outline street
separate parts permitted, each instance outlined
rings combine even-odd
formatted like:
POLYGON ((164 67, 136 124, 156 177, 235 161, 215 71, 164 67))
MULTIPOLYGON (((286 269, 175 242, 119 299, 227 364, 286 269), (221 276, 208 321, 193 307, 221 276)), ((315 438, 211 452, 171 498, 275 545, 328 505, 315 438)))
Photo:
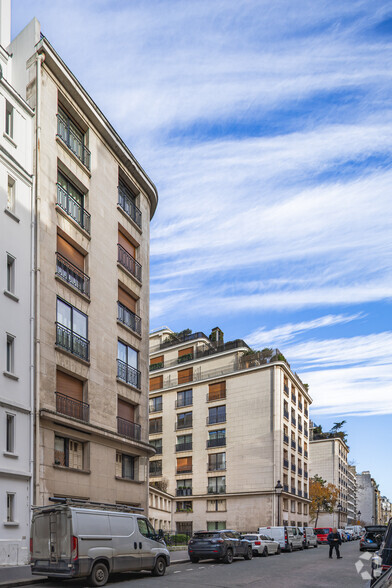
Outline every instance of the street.
MULTIPOLYGON (((356 570, 355 564, 361 555, 366 557, 360 560, 364 565, 361 571, 369 570, 370 566, 366 555, 359 552, 359 542, 344 543, 341 549, 342 559, 328 559, 328 546, 322 546, 299 552, 283 553, 279 556, 270 556, 266 558, 254 557, 251 561, 235 560, 231 566, 209 560, 194 564, 189 563, 173 564, 168 568, 164 577, 158 578, 152 577, 150 573, 122 574, 111 576, 107 586, 117 586, 123 588, 161 588, 189 586, 202 586, 206 588, 221 588, 238 587, 257 588, 262 587, 297 588, 345 588, 364 587, 368 585, 368 581, 362 579, 356 570)), ((84 581, 74 580, 60 583, 46 582, 33 585, 37 588, 55 588, 61 587, 83 588, 88 584, 84 581)))

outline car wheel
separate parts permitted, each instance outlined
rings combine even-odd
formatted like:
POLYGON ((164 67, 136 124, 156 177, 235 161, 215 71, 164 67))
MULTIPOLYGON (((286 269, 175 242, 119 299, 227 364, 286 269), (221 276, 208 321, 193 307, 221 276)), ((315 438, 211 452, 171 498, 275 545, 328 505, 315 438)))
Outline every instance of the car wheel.
POLYGON ((199 562, 199 558, 197 557, 190 557, 190 561, 193 563, 197 563, 199 562))
POLYGON ((293 551, 293 547, 291 543, 288 547, 288 551, 291 553, 293 551))
POLYGON ((151 572, 153 576, 162 576, 165 574, 166 568, 166 561, 164 557, 158 557, 156 561, 155 565, 151 572))
POLYGON ((226 553, 223 559, 224 563, 229 564, 231 564, 233 561, 233 552, 231 549, 227 549, 226 553))
POLYGON ((251 560, 253 556, 252 546, 251 548, 250 546, 247 550, 246 554, 244 555, 244 559, 247 560, 251 560))
POLYGON ((263 556, 261 557, 267 557, 268 555, 268 551, 267 547, 264 547, 263 551, 261 555, 263 556))
POLYGON ((280 544, 277 549, 276 554, 279 555, 281 554, 281 549, 280 544))
POLYGON ((313 546, 316 548, 318 548, 318 543, 316 542, 317 543, 313 546))
POLYGON ((94 565, 92 569, 91 573, 89 577, 89 582, 90 586, 98 587, 100 586, 104 586, 107 582, 109 574, 107 566, 103 562, 99 562, 94 565))
POLYGON ((305 543, 304 545, 304 549, 308 549, 309 547, 309 543, 305 543))

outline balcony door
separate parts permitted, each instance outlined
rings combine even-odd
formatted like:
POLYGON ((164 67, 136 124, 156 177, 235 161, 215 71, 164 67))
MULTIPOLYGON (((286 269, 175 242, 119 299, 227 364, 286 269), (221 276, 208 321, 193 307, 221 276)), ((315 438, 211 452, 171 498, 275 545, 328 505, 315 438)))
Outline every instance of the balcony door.
POLYGON ((82 381, 67 374, 58 370, 56 373, 56 390, 57 392, 75 400, 81 402, 83 401, 83 383, 82 381))

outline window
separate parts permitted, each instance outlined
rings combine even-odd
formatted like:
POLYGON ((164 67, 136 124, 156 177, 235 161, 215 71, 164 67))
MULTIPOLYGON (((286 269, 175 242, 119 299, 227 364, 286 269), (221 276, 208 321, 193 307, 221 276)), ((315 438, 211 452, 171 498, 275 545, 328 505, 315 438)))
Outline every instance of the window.
POLYGON ((292 500, 291 503, 291 513, 295 513, 296 511, 296 502, 292 500))
POLYGON ((57 204, 62 209, 79 225, 88 232, 90 232, 91 219, 89 214, 85 209, 85 194, 80 190, 62 173, 58 170, 57 183, 57 204))
POLYGON ((7 205, 6 207, 8 211, 14 212, 15 208, 15 181, 12 177, 8 176, 7 198, 7 205))
POLYGON ((135 480, 135 466, 138 459, 133 456, 118 453, 116 455, 116 476, 126 479, 135 480))
POLYGON ((302 514, 302 503, 299 502, 297 506, 297 510, 298 514, 302 514))
POLYGON ((119 229, 118 234, 118 263, 134 276, 140 283, 142 280, 142 268, 140 264, 136 261, 138 245, 131 242, 119 229))
POLYGON ((162 460, 157 460, 153 461, 149 461, 149 472, 151 476, 158 476, 162 475, 162 460))
POLYGON ((149 433, 152 434, 157 433, 161 433, 162 431, 162 419, 160 416, 159 418, 151 419, 150 418, 149 425, 149 433))
POLYGON ((54 461, 55 465, 81 470, 83 469, 84 447, 83 443, 64 437, 56 436, 55 435, 54 454, 54 461))
POLYGON ((7 282, 6 287, 7 291, 11 293, 15 293, 15 258, 9 254, 7 254, 7 282))
POLYGON ((57 119, 58 120, 57 127, 57 134, 82 163, 90 170, 90 153, 86 146, 86 135, 76 123, 71 119, 66 111, 59 105, 57 119))
POLYGON ((162 454, 162 438, 159 439, 151 440, 148 442, 155 448, 156 452, 157 455, 162 454))
POLYGON ((209 408, 208 424, 214 424, 227 421, 226 420, 226 406, 225 405, 221 406, 209 408))
POLYGON ((7 493, 7 523, 14 522, 15 522, 15 494, 13 493, 7 493))
POLYGON ((184 413, 181 413, 177 415, 177 429, 180 429, 192 427, 192 411, 184 413))
POLYGON ((85 258, 83 254, 59 234, 58 233, 57 238, 56 265, 56 275, 65 281, 73 287, 78 289, 82 293, 89 297, 90 292, 89 283, 89 277, 84 273, 85 265, 85 258))
POLYGON ((186 390, 178 392, 177 394, 177 398, 176 407, 178 408, 187 406, 192 405, 193 401, 193 392, 191 388, 190 390, 186 390))
POLYGON ((138 369, 138 365, 139 355, 138 351, 118 340, 118 357, 117 362, 118 366, 117 373, 118 378, 135 387, 140 389, 140 372, 138 369))
POLYGON ((14 372, 14 346, 15 338, 12 334, 7 334, 6 345, 6 371, 11 374, 15 373, 14 372))
POLYGON ((226 499, 218 499, 216 500, 207 500, 207 510, 208 512, 217 511, 226 511, 226 499))
POLYGON ((176 512, 193 512, 193 510, 192 501, 180 501, 176 502, 176 512))
POLYGON ((192 471, 192 457, 186 457, 182 458, 177 458, 177 460, 176 469, 177 473, 191 473, 192 471))
POLYGON ((84 360, 88 360, 89 356, 89 343, 87 339, 88 331, 88 317, 83 313, 71 305, 57 297, 57 324, 56 322, 57 331, 56 344, 60 347, 84 360))
POLYGON ((9 453, 14 453, 15 447, 15 415, 10 414, 6 414, 6 451, 9 453))
POLYGON ((184 435, 177 435, 176 451, 188 451, 192 450, 192 434, 188 434, 184 435))
POLYGON ((181 480, 177 480, 177 496, 184 496, 189 495, 189 497, 192 493, 192 479, 185 479, 181 480))
POLYGON ((190 382, 193 380, 193 368, 187 368, 189 369, 179 370, 178 373, 178 384, 180 384, 190 382))
POLYGON ((208 457, 208 470, 210 471, 221 470, 225 470, 226 468, 226 453, 224 452, 225 453, 209 454, 208 457))
POLYGON ((193 359, 193 347, 188 347, 190 348, 183 349, 179 351, 178 352, 178 363, 182 363, 186 361, 189 361, 193 359))
POLYGON ((221 429, 219 430, 209 431, 209 438, 207 442, 207 446, 208 448, 225 446, 226 444, 226 431, 225 429, 221 429))
POLYGON ((212 401, 226 398, 226 381, 212 384, 209 385, 208 401, 212 401))
POLYGON ((158 397, 151 398, 149 401, 149 410, 150 414, 152 412, 162 411, 162 406, 163 408, 162 401, 162 396, 158 396, 158 397))
POLYGON ((118 203, 121 207, 141 229, 141 211, 137 207, 135 203, 136 201, 136 197, 131 190, 125 183, 122 179, 119 178, 118 193, 118 203))
POLYGON ((7 101, 6 102, 6 109, 5 128, 5 132, 9 137, 13 138, 14 114, 14 109, 12 105, 7 101))
POLYGON ((213 531, 222 530, 226 529, 226 521, 207 521, 207 531, 213 531))
POLYGON ((152 371, 163 368, 164 366, 164 356, 162 355, 151 359, 150 362, 150 371, 152 371))
POLYGON ((118 320, 123 324, 128 327, 133 331, 141 335, 141 318, 136 314, 136 310, 137 300, 130 294, 122 288, 118 286, 118 320))
POLYGON ((288 499, 284 498, 283 501, 283 511, 288 511, 288 499))
POLYGON ((226 489, 226 480, 225 476, 220 476, 216 477, 212 477, 208 479, 208 493, 225 493, 226 489))

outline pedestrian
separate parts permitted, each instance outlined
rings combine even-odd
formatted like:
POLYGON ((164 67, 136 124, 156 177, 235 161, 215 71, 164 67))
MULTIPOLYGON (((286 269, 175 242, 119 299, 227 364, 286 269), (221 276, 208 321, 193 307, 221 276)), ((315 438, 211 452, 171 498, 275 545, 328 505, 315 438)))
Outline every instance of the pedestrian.
POLYGON ((342 543, 340 534, 338 533, 337 528, 333 528, 331 532, 329 534, 327 538, 327 540, 329 544, 329 558, 333 559, 332 558, 333 550, 335 549, 336 551, 337 559, 341 559, 342 557, 341 558, 339 547, 342 543))

